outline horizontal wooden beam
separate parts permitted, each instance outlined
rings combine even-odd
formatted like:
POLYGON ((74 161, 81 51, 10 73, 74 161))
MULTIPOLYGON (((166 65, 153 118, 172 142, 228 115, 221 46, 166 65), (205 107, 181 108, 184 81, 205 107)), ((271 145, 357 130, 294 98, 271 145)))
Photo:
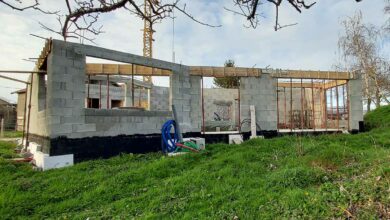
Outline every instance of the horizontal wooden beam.
POLYGON ((134 73, 132 72, 133 70, 133 64, 112 64, 92 63, 87 63, 86 66, 86 74, 89 75, 131 75, 133 74, 139 76, 170 76, 172 72, 173 71, 149 67, 137 65, 134 65, 134 73))
POLYGON ((323 88, 323 85, 319 83, 313 83, 313 85, 310 83, 302 83, 302 84, 298 82, 288 83, 290 82, 279 82, 278 85, 278 87, 291 88, 289 87, 296 88, 312 88, 312 86, 315 88, 323 88))
POLYGON ((219 67, 199 66, 191 66, 190 69, 190 74, 192 75, 210 77, 226 77, 230 76, 245 77, 251 77, 249 76, 255 77, 259 77, 262 73, 261 69, 255 68, 232 67, 219 67))
POLYGON ((332 87, 340 86, 346 84, 347 84, 347 80, 337 80, 337 83, 336 80, 335 80, 325 83, 324 87, 326 88, 324 89, 334 88, 332 87))
POLYGON ((293 70, 263 70, 263 72, 267 72, 271 73, 272 77, 279 78, 283 78, 314 79, 334 79, 334 80, 338 79, 342 79, 346 80, 354 78, 354 74, 349 72, 326 71, 313 71, 293 70))
POLYGON ((336 85, 339 86, 343 85, 347 83, 347 80, 337 80, 337 84, 335 79, 331 81, 326 83, 319 83, 317 82, 312 84, 309 82, 305 82, 301 84, 300 82, 292 82, 294 83, 286 82, 280 82, 278 83, 278 87, 291 88, 289 87, 296 88, 313 88, 311 87, 318 89, 326 89, 336 87, 336 85))

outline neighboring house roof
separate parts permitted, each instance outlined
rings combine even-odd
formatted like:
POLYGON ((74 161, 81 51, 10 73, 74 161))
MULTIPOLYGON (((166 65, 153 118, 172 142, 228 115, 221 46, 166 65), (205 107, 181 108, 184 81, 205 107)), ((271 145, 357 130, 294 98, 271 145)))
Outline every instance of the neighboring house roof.
POLYGON ((8 98, 0 97, 0 103, 3 105, 8 105, 6 104, 10 105, 14 105, 14 103, 10 100, 6 99, 8 98))
POLYGON ((22 89, 16 91, 10 93, 12 94, 18 94, 25 93, 26 92, 26 88, 22 89))

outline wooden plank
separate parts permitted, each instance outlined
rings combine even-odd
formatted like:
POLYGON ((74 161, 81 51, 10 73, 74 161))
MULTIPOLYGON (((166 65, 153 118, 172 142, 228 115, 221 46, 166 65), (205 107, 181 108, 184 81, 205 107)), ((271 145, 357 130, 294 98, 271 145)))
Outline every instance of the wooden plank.
MULTIPOLYGON (((332 81, 325 83, 313 83, 313 86, 315 88, 324 88, 326 89, 331 88, 336 86, 336 80, 332 80, 332 81)), ((279 82, 277 87, 288 88, 292 86, 294 88, 301 88, 301 83, 291 83, 291 86, 289 82, 279 82)), ((312 86, 312 84, 310 83, 302 83, 302 88, 311 88, 312 86)), ((339 86, 343 85, 347 83, 347 80, 338 80, 337 85, 339 86)))
POLYGON ((316 71, 296 70, 278 70, 272 71, 271 69, 271 75, 276 78, 292 78, 313 79, 341 79, 346 80, 351 79, 353 78, 353 74, 351 74, 348 72, 326 71, 316 71))
POLYGON ((261 69, 252 68, 236 67, 219 67, 199 66, 191 66, 190 69, 190 75, 209 77, 223 77, 230 76, 249 77, 247 76, 259 77, 261 74, 261 69))
MULTIPOLYGON (((86 74, 89 75, 132 75, 132 64, 109 64, 93 63, 90 63, 86 64, 86 74)), ((147 66, 134 65, 134 75, 145 76, 169 76, 173 73, 169 70, 165 70, 157 68, 145 67, 147 66)))
MULTIPOLYGON (((296 83, 282 82, 278 82, 278 87, 287 88, 293 87, 294 88, 312 88, 312 87, 311 83, 302 83, 302 86, 301 83, 296 83)), ((321 83, 315 83, 313 84, 314 88, 323 88, 323 84, 321 83)))

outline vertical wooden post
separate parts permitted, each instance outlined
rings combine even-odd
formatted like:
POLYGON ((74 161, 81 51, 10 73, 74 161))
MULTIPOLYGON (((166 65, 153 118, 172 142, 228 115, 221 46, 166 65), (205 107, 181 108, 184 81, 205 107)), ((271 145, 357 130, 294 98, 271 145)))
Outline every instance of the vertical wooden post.
MULTIPOLYGON (((29 129, 30 123, 31 111, 31 107, 32 91, 34 75, 32 74, 31 73, 31 78, 30 87, 29 96, 28 113, 28 118, 27 123, 26 144, 25 148, 27 149, 27 148, 29 144, 28 139, 29 141, 29 129)), ((27 92, 26 90, 26 94, 27 95, 27 92)), ((26 96, 26 98, 28 97, 26 96)))
POLYGON ((292 133, 293 127, 293 119, 292 115, 293 117, 292 108, 293 104, 292 103, 292 96, 293 98, 292 93, 292 78, 290 78, 290 129, 292 133))
POLYGON ((239 78, 238 93, 238 120, 239 132, 241 132, 241 99, 240 95, 241 91, 240 90, 241 82, 241 78, 239 78))
POLYGON ((348 80, 346 85, 347 95, 346 93, 347 99, 347 107, 348 123, 347 121, 348 125, 348 132, 350 129, 350 99, 349 84, 349 80, 348 80))
POLYGON ((334 123, 333 112, 333 88, 330 88, 330 103, 331 109, 330 107, 331 113, 332 126, 334 127, 334 123))
POLYGON ((326 93, 327 93, 327 91, 325 85, 325 81, 324 79, 322 85, 323 83, 324 93, 324 105, 323 110, 325 111, 324 114, 325 130, 326 132, 328 129, 328 97, 326 93))
POLYGON ((87 108, 90 108, 91 107, 90 100, 90 75, 88 75, 88 79, 87 94, 87 108))
POLYGON ((132 107, 136 106, 135 105, 135 96, 134 91, 135 93, 134 82, 134 64, 132 64, 132 107))
POLYGON ((24 107, 23 125, 22 136, 22 145, 24 140, 26 133, 26 129, 25 125, 26 126, 27 110, 27 95, 28 87, 28 83, 26 83, 25 95, 24 96, 25 100, 24 107))
POLYGON ((276 79, 277 83, 276 84, 276 88, 277 104, 277 131, 279 128, 279 92, 278 79, 276 79))
POLYGON ((1 126, 0 137, 3 138, 4 136, 4 118, 1 118, 1 126))
POLYGON ((109 76, 107 73, 107 101, 106 105, 107 109, 110 109, 110 102, 109 104, 110 100, 110 96, 109 92, 110 86, 109 76))
POLYGON ((201 102, 202 108, 202 131, 204 135, 205 132, 205 117, 204 102, 204 88, 203 75, 201 78, 201 100, 202 104, 201 102))
POLYGON ((286 88, 284 87, 283 86, 284 90, 284 126, 287 127, 287 115, 286 110, 287 112, 286 105, 286 91, 285 93, 286 88))
POLYGON ((101 84, 101 80, 99 80, 99 109, 101 109, 102 105, 102 97, 101 84))
POLYGON ((300 125, 302 131, 303 129, 303 123, 304 119, 303 116, 304 112, 303 105, 303 91, 302 93, 303 85, 303 80, 301 77, 300 84, 300 88, 301 86, 300 90, 301 100, 300 99, 301 109, 300 119, 301 123, 300 121, 301 127, 300 125))
POLYGON ((311 79, 311 88, 312 92, 311 97, 312 95, 312 110, 313 124, 313 128, 315 131, 315 110, 314 95, 314 86, 313 79, 311 79))
POLYGON ((337 119, 336 117, 337 123, 337 130, 341 129, 340 128, 339 123, 339 93, 338 80, 336 80, 336 101, 337 99, 336 106, 336 115, 337 119))

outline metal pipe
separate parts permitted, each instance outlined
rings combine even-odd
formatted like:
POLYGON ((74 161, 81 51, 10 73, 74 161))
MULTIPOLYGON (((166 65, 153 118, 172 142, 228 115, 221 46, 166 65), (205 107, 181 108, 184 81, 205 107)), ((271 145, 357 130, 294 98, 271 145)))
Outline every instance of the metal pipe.
POLYGON ((0 74, 0 78, 2 78, 14 81, 26 84, 30 84, 28 82, 21 80, 9 77, 1 75, 0 74))
POLYGON ((313 124, 313 128, 315 131, 315 110, 314 95, 314 88, 313 79, 311 79, 311 83, 312 99, 312 107, 313 111, 312 109, 313 124))
POLYGON ((26 141, 26 150, 29 143, 28 141, 29 137, 29 130, 31 114, 31 104, 32 94, 33 80, 34 76, 35 75, 31 74, 30 91, 29 97, 28 114, 27 126, 26 141))
POLYGON ((25 98, 24 109, 23 125, 22 136, 22 144, 23 142, 25 137, 26 129, 26 119, 27 115, 26 117, 27 111, 27 97, 28 85, 30 84, 26 84, 25 98))
POLYGON ((17 73, 30 74, 39 73, 37 74, 42 73, 47 73, 47 71, 25 71, 9 70, 0 70, 0 73, 17 73))
POLYGON ((339 90, 338 86, 338 82, 336 79, 336 88, 335 86, 336 90, 336 101, 337 99, 336 106, 336 115, 337 119, 336 117, 337 123, 337 127, 338 131, 340 129, 339 124, 339 97, 338 90, 339 90))
POLYGON ((205 117, 204 102, 204 88, 203 75, 201 78, 201 93, 202 97, 201 95, 202 107, 202 129, 204 135, 205 132, 205 117))
POLYGON ((109 100, 110 102, 110 97, 109 90, 110 86, 108 85, 110 85, 109 76, 107 73, 107 100, 106 105, 107 109, 110 109, 109 100))

